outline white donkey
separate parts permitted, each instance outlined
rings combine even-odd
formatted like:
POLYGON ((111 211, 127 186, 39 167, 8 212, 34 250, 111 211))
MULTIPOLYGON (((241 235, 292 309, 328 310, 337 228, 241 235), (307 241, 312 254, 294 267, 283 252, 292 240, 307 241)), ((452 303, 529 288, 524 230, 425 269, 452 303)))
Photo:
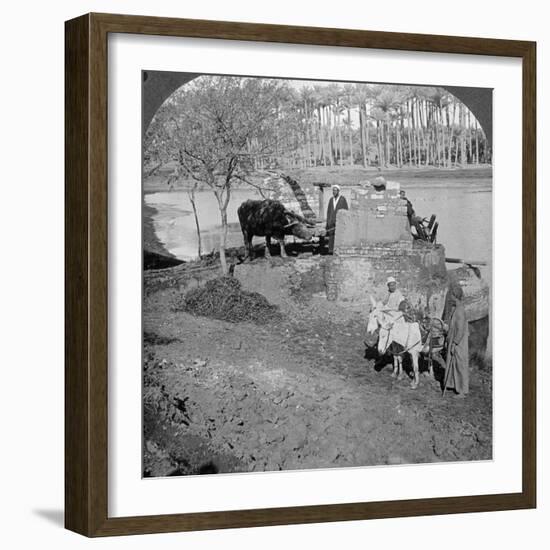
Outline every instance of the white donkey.
POLYGON ((373 335, 378 331, 378 351, 380 355, 384 355, 388 350, 393 341, 403 347, 403 351, 397 352, 391 352, 393 356, 393 366, 392 377, 397 377, 398 380, 402 378, 402 358, 405 352, 410 354, 412 360, 414 376, 410 386, 414 389, 418 388, 419 381, 419 368, 418 361, 419 355, 423 347, 419 323, 415 322, 410 323, 405 320, 402 312, 384 309, 384 306, 380 303, 376 303, 371 295, 372 309, 369 316, 367 328, 368 335, 373 335))

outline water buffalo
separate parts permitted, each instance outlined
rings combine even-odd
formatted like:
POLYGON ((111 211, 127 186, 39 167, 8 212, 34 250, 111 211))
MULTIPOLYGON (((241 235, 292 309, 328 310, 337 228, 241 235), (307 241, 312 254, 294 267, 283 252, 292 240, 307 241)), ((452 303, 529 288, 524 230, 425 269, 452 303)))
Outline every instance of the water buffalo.
POLYGON ((267 199, 263 200, 247 200, 240 205, 237 212, 244 239, 245 249, 245 259, 253 259, 252 236, 264 236, 266 241, 265 256, 270 257, 271 236, 279 242, 282 257, 287 257, 284 245, 284 235, 293 235, 305 240, 311 240, 313 233, 310 228, 314 225, 303 217, 293 212, 286 210, 283 204, 276 200, 267 199))

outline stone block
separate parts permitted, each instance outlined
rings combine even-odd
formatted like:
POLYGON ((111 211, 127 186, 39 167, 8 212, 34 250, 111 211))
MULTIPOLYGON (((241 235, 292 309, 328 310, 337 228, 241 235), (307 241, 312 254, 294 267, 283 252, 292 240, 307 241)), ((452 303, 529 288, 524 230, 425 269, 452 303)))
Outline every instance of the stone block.
POLYGON ((347 211, 343 210, 338 211, 335 238, 335 247, 341 254, 347 247, 363 247, 373 243, 383 243, 406 242, 412 243, 412 236, 410 232, 406 216, 398 215, 388 212, 387 204, 379 204, 377 209, 372 210, 360 209, 347 211))

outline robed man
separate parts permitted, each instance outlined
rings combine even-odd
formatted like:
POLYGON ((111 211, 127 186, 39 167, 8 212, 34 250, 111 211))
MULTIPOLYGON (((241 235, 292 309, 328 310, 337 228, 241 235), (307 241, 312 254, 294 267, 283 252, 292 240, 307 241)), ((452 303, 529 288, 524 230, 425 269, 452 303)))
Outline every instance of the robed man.
POLYGON ((339 209, 348 210, 348 205, 345 197, 341 195, 339 185, 332 185, 332 195, 333 195, 329 201, 327 211, 326 230, 329 241, 328 246, 329 255, 333 253, 336 227, 336 216, 339 209))
POLYGON ((469 391, 469 360, 468 337, 468 323, 463 302, 464 296, 462 287, 458 284, 452 284, 447 294, 444 314, 442 319, 446 322, 448 329, 446 343, 446 348, 447 356, 444 389, 454 389, 458 398, 465 398, 469 391))

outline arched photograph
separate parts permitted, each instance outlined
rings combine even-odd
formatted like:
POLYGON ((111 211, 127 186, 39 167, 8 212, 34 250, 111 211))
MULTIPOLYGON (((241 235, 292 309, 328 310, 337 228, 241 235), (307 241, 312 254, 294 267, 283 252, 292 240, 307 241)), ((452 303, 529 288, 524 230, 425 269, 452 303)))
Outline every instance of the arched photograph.
POLYGON ((142 225, 143 276, 142 345, 143 477, 158 477, 492 460, 493 456, 492 296, 493 212, 492 89, 419 84, 301 80, 249 76, 142 71, 142 225))

